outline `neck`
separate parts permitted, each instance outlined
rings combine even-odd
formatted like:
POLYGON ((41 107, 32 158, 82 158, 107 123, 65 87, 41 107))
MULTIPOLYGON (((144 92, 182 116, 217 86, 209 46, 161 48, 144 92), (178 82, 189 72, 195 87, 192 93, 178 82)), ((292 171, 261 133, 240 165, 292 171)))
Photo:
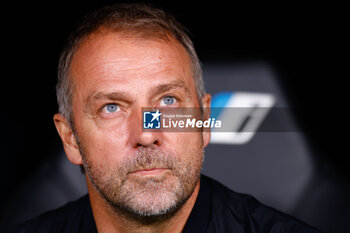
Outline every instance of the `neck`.
POLYGON ((194 205, 198 195, 200 183, 199 180, 193 192, 189 198, 184 204, 172 217, 164 219, 163 221, 152 224, 143 224, 137 221, 135 221, 120 214, 106 202, 97 190, 93 186, 87 177, 87 183, 90 200, 94 218, 99 233, 118 233, 131 232, 136 233, 140 232, 145 233, 151 232, 153 233, 182 232, 183 229, 194 205))

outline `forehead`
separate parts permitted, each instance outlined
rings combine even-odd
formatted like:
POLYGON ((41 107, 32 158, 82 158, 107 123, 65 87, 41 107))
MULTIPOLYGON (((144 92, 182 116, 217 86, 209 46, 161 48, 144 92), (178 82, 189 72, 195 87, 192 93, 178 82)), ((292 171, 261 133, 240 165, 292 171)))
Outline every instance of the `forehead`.
MULTIPOLYGON (((134 37, 131 35, 123 35, 113 32, 98 32, 92 34, 83 40, 73 57, 70 69, 70 76, 73 80, 74 85, 80 82, 87 82, 108 76, 117 78, 123 77, 124 74, 138 73, 148 74, 160 72, 169 72, 174 71, 180 73, 184 73, 186 77, 192 79, 191 61, 188 54, 182 45, 170 36, 168 40, 152 38, 145 39, 145 38, 134 37)), ((192 83, 193 80, 186 80, 192 83)))

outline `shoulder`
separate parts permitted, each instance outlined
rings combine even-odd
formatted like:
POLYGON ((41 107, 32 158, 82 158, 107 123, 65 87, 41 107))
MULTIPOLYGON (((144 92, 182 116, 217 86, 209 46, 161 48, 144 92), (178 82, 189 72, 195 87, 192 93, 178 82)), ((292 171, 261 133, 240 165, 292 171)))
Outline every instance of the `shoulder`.
POLYGON ((320 232, 312 227, 293 217, 283 213, 275 209, 262 204, 252 196, 235 192, 226 187, 217 181, 207 177, 204 177, 205 181, 212 191, 212 211, 213 215, 219 214, 222 218, 217 218, 217 222, 214 223, 221 226, 220 227, 230 232, 234 229, 237 233, 239 228, 251 230, 248 232, 284 232, 297 233, 301 232, 306 233, 315 233, 320 232), (232 228, 232 224, 238 224, 232 228))
POLYGON ((88 195, 86 195, 75 201, 70 202, 63 206, 57 209, 46 212, 42 214, 37 217, 20 224, 14 227, 10 232, 27 233, 37 233, 70 232, 74 232, 70 230, 76 229, 84 214, 88 209, 90 207, 88 195))

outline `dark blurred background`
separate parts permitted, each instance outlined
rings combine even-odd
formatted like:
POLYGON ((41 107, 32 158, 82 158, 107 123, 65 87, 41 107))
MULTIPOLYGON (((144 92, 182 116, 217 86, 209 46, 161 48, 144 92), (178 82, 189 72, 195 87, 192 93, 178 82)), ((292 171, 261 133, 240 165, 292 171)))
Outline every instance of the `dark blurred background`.
MULTIPOLYGON (((340 6, 295 4, 275 5, 213 1, 194 3, 174 1, 145 1, 174 14, 179 21, 189 29, 197 51, 202 62, 212 64, 262 61, 271 65, 288 102, 294 109, 293 114, 305 133, 306 144, 310 145, 320 180, 329 180, 337 186, 325 202, 333 202, 348 193, 350 172, 348 166, 350 160, 347 148, 347 84, 348 72, 344 72, 346 55, 345 50, 344 25, 345 17, 340 6)), ((81 17, 92 10, 114 1, 97 1, 93 2, 81 1, 49 1, 45 3, 23 2, 15 2, 2 5, 2 23, 1 30, 3 50, 1 88, 1 120, 2 126, 0 142, 1 164, 1 199, 3 203, 12 201, 19 187, 27 182, 44 163, 53 159, 61 149, 61 143, 54 127, 52 118, 57 109, 55 93, 56 73, 59 53, 68 34, 81 17)), ((343 223, 350 220, 349 216, 344 209, 338 209, 326 220, 343 223)), ((1 211, 2 217, 11 214, 7 219, 16 219, 15 211, 3 207, 1 211)), ((340 232, 340 229, 324 228, 329 232, 340 232)), ((340 206, 350 206, 345 197, 340 206)), ((30 187, 25 191, 25 195, 31 195, 30 187)))

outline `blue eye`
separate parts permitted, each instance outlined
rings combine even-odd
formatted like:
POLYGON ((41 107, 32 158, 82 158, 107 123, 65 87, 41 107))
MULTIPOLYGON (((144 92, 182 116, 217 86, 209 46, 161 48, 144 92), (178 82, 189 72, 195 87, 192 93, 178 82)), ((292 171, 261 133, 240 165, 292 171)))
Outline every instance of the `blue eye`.
POLYGON ((169 96, 167 96, 163 98, 162 101, 161 105, 170 105, 174 104, 176 100, 175 97, 169 96))
POLYGON ((107 104, 105 107, 105 111, 108 113, 113 113, 119 110, 119 108, 117 104, 107 104))

